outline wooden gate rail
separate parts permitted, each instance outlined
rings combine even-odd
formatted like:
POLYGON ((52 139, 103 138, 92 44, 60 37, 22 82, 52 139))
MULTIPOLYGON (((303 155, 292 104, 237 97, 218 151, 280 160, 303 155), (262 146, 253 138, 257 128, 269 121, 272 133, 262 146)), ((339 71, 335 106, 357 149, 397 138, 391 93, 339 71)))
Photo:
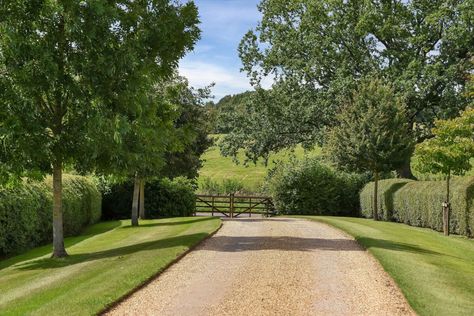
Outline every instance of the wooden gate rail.
POLYGON ((196 207, 195 212, 202 212, 211 213, 213 217, 215 213, 220 213, 227 217, 234 218, 232 217, 237 217, 242 214, 248 214, 250 218, 252 214, 261 214, 267 216, 274 214, 274 206, 271 197, 261 196, 239 195, 229 194, 231 195, 196 195, 196 207))

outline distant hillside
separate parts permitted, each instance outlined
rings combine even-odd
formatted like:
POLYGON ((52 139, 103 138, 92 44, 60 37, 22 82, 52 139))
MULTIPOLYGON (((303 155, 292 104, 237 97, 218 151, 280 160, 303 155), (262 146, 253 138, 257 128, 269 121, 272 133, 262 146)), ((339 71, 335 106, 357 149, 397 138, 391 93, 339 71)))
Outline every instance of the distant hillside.
POLYGON ((245 101, 249 99, 255 92, 253 91, 247 91, 239 94, 229 95, 225 96, 219 100, 219 101, 216 105, 217 108, 236 107, 240 106, 245 103, 245 101))
MULTIPOLYGON (((267 166, 261 161, 256 164, 249 164, 247 167, 242 164, 235 164, 230 157, 221 157, 218 146, 214 145, 205 152, 201 158, 204 160, 203 165, 199 173, 199 177, 198 181, 200 185, 207 177, 220 183, 225 179, 234 179, 242 182, 246 191, 251 192, 258 192, 263 183, 269 169, 275 166, 274 161, 286 161, 293 155, 298 158, 302 158, 306 155, 311 156, 317 156, 321 154, 321 149, 317 148, 310 152, 305 152, 303 148, 299 145, 293 152, 288 150, 271 155, 267 166)), ((244 155, 242 151, 239 156, 240 161, 244 161, 244 155)), ((219 140, 220 135, 214 135, 217 144, 219 140)))

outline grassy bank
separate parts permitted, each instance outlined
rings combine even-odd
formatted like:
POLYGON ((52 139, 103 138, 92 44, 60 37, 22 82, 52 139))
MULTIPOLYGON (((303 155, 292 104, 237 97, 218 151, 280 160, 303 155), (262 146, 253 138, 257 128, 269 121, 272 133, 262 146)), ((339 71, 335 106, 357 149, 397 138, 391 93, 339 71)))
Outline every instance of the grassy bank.
POLYGON ((336 227, 352 235, 362 245, 377 258, 384 268, 398 284, 412 307, 419 315, 473 315, 474 309, 474 240, 456 236, 446 237, 439 233, 428 229, 416 228, 402 224, 386 222, 376 222, 372 220, 356 218, 326 217, 305 217, 310 219, 326 223, 336 227))
MULTIPOLYGON (((320 155, 321 150, 318 148, 309 153, 305 153, 305 151, 300 145, 293 151, 282 151, 276 154, 271 155, 267 167, 262 160, 256 163, 258 164, 249 163, 248 166, 243 165, 245 156, 242 150, 238 156, 239 164, 236 164, 231 157, 222 157, 218 146, 214 145, 205 152, 201 158, 203 159, 203 166, 200 170, 199 175, 200 184, 206 177, 221 183, 225 179, 235 179, 242 182, 246 191, 253 192, 258 191, 263 184, 268 170, 274 167, 276 161, 287 161, 293 155, 298 158, 302 158, 305 154, 310 155, 320 155)), ((220 135, 215 135, 217 143, 220 135)))
POLYGON ((0 261, 0 309, 2 315, 90 315, 96 313, 151 277, 182 253, 217 229, 221 221, 216 218, 175 218, 167 219, 142 221, 140 227, 131 227, 127 221, 104 222, 92 226, 80 236, 66 239, 67 250, 70 256, 64 259, 49 259, 51 246, 36 248, 22 255, 0 261))

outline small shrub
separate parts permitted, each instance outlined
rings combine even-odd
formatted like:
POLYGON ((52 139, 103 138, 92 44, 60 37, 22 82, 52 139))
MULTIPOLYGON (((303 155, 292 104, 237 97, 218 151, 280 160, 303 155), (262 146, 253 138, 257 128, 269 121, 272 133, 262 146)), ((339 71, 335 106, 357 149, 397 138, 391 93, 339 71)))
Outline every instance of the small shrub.
POLYGON ((358 215, 359 211, 358 195, 360 190, 366 181, 367 177, 359 175, 338 172, 327 166, 322 164, 318 159, 313 158, 300 161, 296 160, 285 164, 281 164, 273 171, 268 180, 268 188, 270 193, 274 200, 275 206, 277 210, 284 214, 338 215, 358 215))
POLYGON ((244 186, 242 182, 236 179, 231 178, 227 178, 223 180, 222 185, 222 194, 234 194, 238 192, 242 192, 244 190, 244 186))
POLYGON ((203 178, 200 184, 199 189, 200 193, 207 194, 217 195, 218 194, 222 194, 222 190, 221 186, 219 182, 215 181, 208 177, 203 177, 203 178))
MULTIPOLYGON (((13 254, 52 241, 52 180, 48 177, 44 182, 23 183, 12 189, 0 188, 0 255, 13 254)), ((64 231, 66 236, 77 235, 87 225, 97 222, 101 216, 101 195, 91 178, 69 175, 63 175, 63 203, 64 231)))
POLYGON ((220 182, 212 180, 211 178, 205 177, 202 181, 199 188, 200 193, 204 194, 221 195, 227 195, 233 193, 245 193, 244 185, 242 181, 232 178, 227 178, 220 182))
MULTIPOLYGON (((170 217, 189 216, 193 214, 195 207, 195 198, 193 181, 182 177, 178 177, 172 180, 166 178, 159 180, 147 182, 145 186, 145 209, 147 217, 170 217)), ((130 219, 133 193, 133 183, 129 182, 124 183, 111 185, 109 190, 104 194, 103 205, 103 219, 130 219)))

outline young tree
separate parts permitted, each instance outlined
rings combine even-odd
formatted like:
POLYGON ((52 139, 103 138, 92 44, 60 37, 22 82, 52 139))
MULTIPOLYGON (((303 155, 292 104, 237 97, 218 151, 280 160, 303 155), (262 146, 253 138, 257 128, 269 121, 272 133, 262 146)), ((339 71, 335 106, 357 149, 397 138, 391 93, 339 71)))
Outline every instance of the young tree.
POLYGON ((114 125, 117 114, 126 115, 140 110, 140 98, 157 79, 171 73, 178 61, 199 37, 197 10, 192 2, 182 5, 174 1, 67 1, 22 1, 16 0, 0 7, 0 123, 2 147, 1 164, 7 168, 9 174, 23 175, 26 170, 53 174, 53 257, 66 257, 63 239, 62 204, 62 173, 65 165, 87 164, 88 160, 92 161, 101 150, 102 145, 120 139, 121 130, 114 125), (105 138, 106 132, 98 131, 98 126, 109 126, 114 131, 109 133, 113 138, 105 138))
POLYGON ((449 235, 450 199, 450 183, 451 175, 462 175, 472 168, 471 159, 474 158, 474 108, 470 108, 462 112, 460 116, 451 120, 439 120, 435 122, 435 126, 432 130, 434 137, 426 140, 416 146, 414 158, 415 158, 415 169, 421 172, 428 173, 440 173, 446 176, 446 199, 443 205, 443 230, 445 235, 449 235))
MULTIPOLYGON (((195 90, 189 86, 185 78, 174 75, 156 84, 141 102, 141 111, 135 116, 121 117, 120 122, 114 122, 122 132, 118 144, 103 145, 101 154, 98 158, 98 172, 105 174, 112 173, 119 182, 132 180, 134 184, 131 212, 131 220, 132 226, 139 226, 139 218, 144 219, 146 215, 144 194, 146 181, 152 180, 163 177, 175 177, 179 175, 197 176, 197 170, 200 165, 200 156, 210 143, 207 137, 206 125, 202 124, 204 111, 201 107, 203 100, 209 96, 209 89, 203 89, 195 90)), ((106 126, 102 129, 113 132, 112 128, 106 126)), ((114 136, 109 134, 109 138, 114 136)))
POLYGON ((412 136, 408 131, 405 105, 402 99, 394 94, 393 88, 380 80, 376 79, 362 82, 347 106, 343 108, 342 112, 337 116, 338 122, 328 133, 327 153, 332 161, 340 168, 350 171, 368 171, 373 173, 374 179, 374 198, 373 216, 374 220, 378 220, 378 203, 377 198, 379 177, 381 172, 390 171, 403 164, 412 147, 412 136))
MULTIPOLYGON (((272 89, 260 94, 258 102, 254 103, 251 115, 243 117, 250 123, 237 125, 228 139, 229 152, 237 152, 240 147, 254 155, 264 156, 273 151, 303 143, 315 144, 323 142, 324 130, 338 122, 334 116, 344 104, 359 79, 376 71, 391 82, 397 93, 403 93, 407 104, 408 127, 418 142, 427 137, 435 118, 450 118, 466 107, 468 101, 463 92, 467 76, 473 69, 473 64, 468 61, 472 56, 474 29, 472 14, 474 10, 474 2, 470 0, 394 0, 390 1, 340 0, 261 0, 259 7, 263 17, 255 29, 248 32, 242 40, 238 50, 245 70, 256 88, 269 77, 278 79, 272 89)), ((398 172, 405 177, 411 176, 409 157, 398 172)))

